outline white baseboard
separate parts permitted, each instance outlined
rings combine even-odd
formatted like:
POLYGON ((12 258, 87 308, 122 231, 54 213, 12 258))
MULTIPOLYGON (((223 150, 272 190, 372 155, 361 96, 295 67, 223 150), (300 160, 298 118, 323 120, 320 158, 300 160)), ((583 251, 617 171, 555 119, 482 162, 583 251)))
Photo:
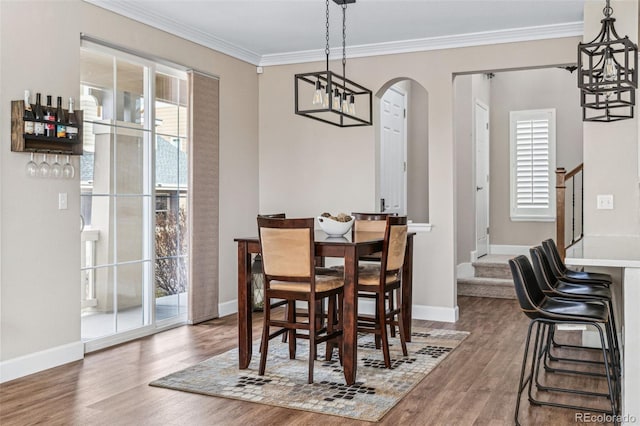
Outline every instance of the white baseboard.
MULTIPOLYGON (((448 308, 433 306, 413 305, 413 319, 449 322, 456 322, 458 319, 458 307, 452 308, 448 308)), ((221 317, 237 313, 237 300, 234 300, 219 304, 219 316, 221 317)), ((374 314, 374 302, 371 300, 360 300, 358 306, 358 311, 365 314, 374 314)))
POLYGON ((239 300, 235 299, 230 301, 222 303, 219 304, 219 317, 222 317, 230 315, 237 313, 238 309, 238 301, 239 300))
POLYGON ((529 256, 529 250, 531 246, 523 245, 497 245, 491 244, 489 250, 490 254, 507 255, 524 255, 529 256))
POLYGON ((0 383, 2 383, 55 367, 82 359, 84 356, 84 344, 80 341, 71 343, 42 351, 0 362, 0 383))
POLYGON ((475 272, 471 262, 466 262, 464 263, 458 264, 456 268, 456 276, 457 278, 466 277, 473 277, 475 272))
POLYGON ((456 322, 459 317, 459 309, 457 305, 453 308, 442 307, 438 306, 417 305, 413 305, 412 319, 436 321, 441 322, 456 322))

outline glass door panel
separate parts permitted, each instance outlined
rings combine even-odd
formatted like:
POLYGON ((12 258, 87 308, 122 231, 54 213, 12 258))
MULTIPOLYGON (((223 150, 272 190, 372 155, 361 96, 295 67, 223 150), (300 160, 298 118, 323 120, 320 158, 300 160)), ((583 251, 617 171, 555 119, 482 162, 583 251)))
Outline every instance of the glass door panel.
POLYGON ((186 127, 186 108, 187 102, 186 79, 172 75, 158 72, 155 77, 156 87, 155 107, 156 121, 155 156, 155 197, 156 213, 155 254, 156 258, 155 273, 156 319, 160 320, 186 314, 187 285, 188 281, 186 256, 187 250, 186 232, 187 228, 187 203, 182 201, 186 200, 187 190, 188 148, 185 138, 181 138, 181 127, 186 127))
POLYGON ((144 292, 145 288, 144 281, 146 263, 139 263, 126 264, 117 266, 117 284, 118 288, 117 293, 117 332, 120 332, 141 327, 148 324, 148 320, 147 310, 144 303, 144 292))

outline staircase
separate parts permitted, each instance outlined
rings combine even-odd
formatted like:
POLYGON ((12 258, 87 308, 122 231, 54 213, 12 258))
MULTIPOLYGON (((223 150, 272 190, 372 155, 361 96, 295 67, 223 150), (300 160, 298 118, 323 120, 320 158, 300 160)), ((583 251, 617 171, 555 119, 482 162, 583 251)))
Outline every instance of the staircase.
POLYGON ((508 255, 486 255, 472 263, 474 271, 474 275, 469 277, 458 277, 457 282, 457 291, 458 295, 495 298, 516 299, 516 297, 511 272, 507 261, 514 256, 508 255))

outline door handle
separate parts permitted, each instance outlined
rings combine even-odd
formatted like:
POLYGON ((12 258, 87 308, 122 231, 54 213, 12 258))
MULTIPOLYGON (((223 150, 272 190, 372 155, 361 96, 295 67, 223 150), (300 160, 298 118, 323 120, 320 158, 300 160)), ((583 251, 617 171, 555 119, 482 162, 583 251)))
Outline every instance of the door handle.
POLYGON ((380 211, 383 212, 384 212, 386 207, 385 204, 385 200, 386 199, 382 198, 380 200, 380 211))
POLYGON ((478 191, 482 190, 484 188, 480 186, 477 186, 476 189, 478 191))

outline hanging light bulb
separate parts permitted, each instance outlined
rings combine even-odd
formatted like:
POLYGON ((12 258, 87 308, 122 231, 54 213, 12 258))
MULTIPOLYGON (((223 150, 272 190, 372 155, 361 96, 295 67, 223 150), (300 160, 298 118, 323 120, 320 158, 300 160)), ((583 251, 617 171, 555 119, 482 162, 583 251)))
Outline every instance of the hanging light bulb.
POLYGON ((341 98, 339 90, 336 88, 334 91, 333 99, 332 104, 332 109, 336 111, 340 111, 340 108, 341 98))
POLYGON ((349 108, 347 96, 348 96, 346 92, 346 91, 342 93, 341 110, 343 113, 347 113, 349 112, 349 108))
POLYGON ((356 114, 355 101, 355 97, 352 93, 350 96, 349 102, 348 113, 353 116, 357 115, 356 114))
MULTIPOLYGON (((605 50, 604 56, 603 73, 602 78, 604 82, 615 82, 617 79, 618 68, 615 62, 610 47, 605 50)), ((614 84, 606 84, 603 88, 608 90, 605 93, 606 99, 609 99, 613 93, 612 89, 616 88, 614 84)))
POLYGON ((603 70, 603 81, 613 81, 617 80, 618 68, 613 58, 610 47, 605 51, 605 56, 603 70))
POLYGON ((315 89, 313 98, 312 103, 314 105, 321 105, 323 101, 322 96, 321 84, 319 80, 317 80, 315 84, 315 89))
POLYGON ((323 108, 328 108, 329 106, 330 93, 331 91, 329 86, 328 83, 323 94, 322 107, 323 108))

